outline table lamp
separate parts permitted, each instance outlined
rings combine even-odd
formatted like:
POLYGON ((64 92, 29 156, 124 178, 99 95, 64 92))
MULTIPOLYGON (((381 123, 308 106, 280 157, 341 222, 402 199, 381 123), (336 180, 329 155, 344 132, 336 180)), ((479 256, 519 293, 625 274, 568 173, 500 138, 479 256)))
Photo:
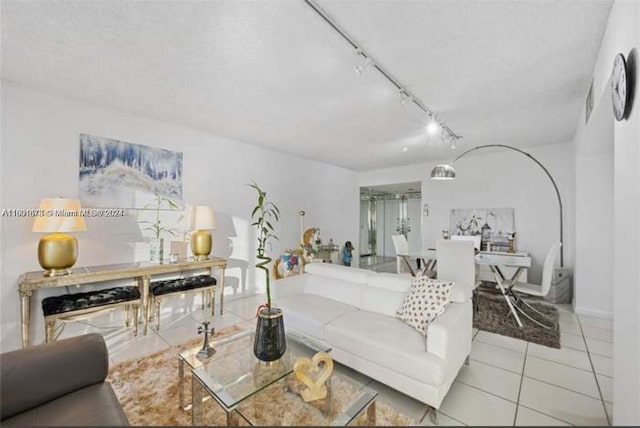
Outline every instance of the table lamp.
POLYGON ((33 224, 32 231, 42 233, 50 233, 40 239, 38 246, 38 258, 40 266, 46 271, 44 276, 57 276, 71 273, 71 267, 75 264, 78 254, 77 242, 76 238, 63 232, 73 232, 86 231, 85 219, 80 214, 81 206, 79 200, 60 198, 47 198, 41 200, 39 207, 40 216, 36 217, 33 224))
POLYGON ((191 247, 195 260, 208 260, 212 247, 212 238, 209 230, 215 229, 215 224, 213 212, 210 206, 203 205, 198 205, 193 207, 191 217, 190 229, 194 231, 191 237, 191 247))

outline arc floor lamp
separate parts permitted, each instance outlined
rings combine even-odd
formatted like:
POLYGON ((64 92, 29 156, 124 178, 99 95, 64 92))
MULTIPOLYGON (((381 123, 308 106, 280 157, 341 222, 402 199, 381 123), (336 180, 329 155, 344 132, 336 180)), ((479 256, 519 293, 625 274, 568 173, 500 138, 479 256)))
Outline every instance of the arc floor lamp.
MULTIPOLYGON (((559 208, 560 234, 560 243, 563 244, 563 206, 561 196, 557 185, 554 179, 548 170, 543 164, 530 154, 518 148, 506 145, 498 144, 490 144, 475 147, 464 152, 458 156, 449 164, 440 164, 435 166, 431 172, 431 178, 435 180, 452 180, 456 178, 456 171, 453 165, 455 162, 469 153, 478 150, 486 148, 504 148, 512 150, 524 155, 541 167, 553 185, 558 200, 559 208)), ((563 252, 564 244, 560 248, 560 266, 564 267, 563 252)))

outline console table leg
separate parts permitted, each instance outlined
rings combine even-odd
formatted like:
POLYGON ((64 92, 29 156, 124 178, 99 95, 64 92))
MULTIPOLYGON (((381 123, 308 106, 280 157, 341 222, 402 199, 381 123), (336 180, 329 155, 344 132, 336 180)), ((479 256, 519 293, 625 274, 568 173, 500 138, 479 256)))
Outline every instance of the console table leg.
POLYGON ((22 343, 22 347, 25 348, 29 346, 30 319, 30 313, 31 293, 30 291, 26 292, 20 292, 21 306, 21 323, 22 343))
POLYGON ((225 271, 224 267, 220 269, 220 290, 221 288, 220 295, 220 315, 224 314, 223 313, 224 299, 224 281, 225 271))
POLYGON ((149 302, 149 295, 150 277, 146 276, 140 279, 141 283, 141 288, 140 292, 142 300, 142 306, 143 328, 143 334, 146 335, 148 330, 149 310, 150 305, 149 302))

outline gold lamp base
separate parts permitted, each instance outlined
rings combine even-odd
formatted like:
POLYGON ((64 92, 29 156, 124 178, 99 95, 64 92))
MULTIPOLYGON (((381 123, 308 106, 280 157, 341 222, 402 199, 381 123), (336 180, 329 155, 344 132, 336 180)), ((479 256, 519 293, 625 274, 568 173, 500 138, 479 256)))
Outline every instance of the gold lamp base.
POLYGON ((212 245, 212 238, 210 232, 206 230, 198 230, 192 233, 191 240, 191 247, 193 255, 195 260, 205 260, 209 259, 209 254, 211 253, 212 245))
POLYGON ((77 240, 73 236, 61 233, 55 233, 45 236, 40 239, 38 246, 38 258, 40 266, 46 271, 44 275, 48 277, 66 275, 71 273, 71 267, 75 264, 78 254, 77 240))

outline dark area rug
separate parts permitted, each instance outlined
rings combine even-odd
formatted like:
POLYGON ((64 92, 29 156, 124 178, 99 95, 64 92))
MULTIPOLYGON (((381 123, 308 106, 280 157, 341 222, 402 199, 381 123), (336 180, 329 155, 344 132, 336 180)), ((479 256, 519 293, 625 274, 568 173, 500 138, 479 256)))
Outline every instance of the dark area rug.
POLYGON ((528 308, 524 308, 526 312, 537 320, 547 325, 554 325, 555 329, 546 329, 520 315, 523 327, 519 327, 514 317, 509 314, 509 308, 505 299, 500 293, 480 290, 478 294, 478 310, 474 316, 473 327, 478 329, 535 343, 553 348, 560 349, 560 333, 558 325, 559 314, 557 308, 551 305, 528 300, 529 304, 545 315, 544 318, 528 308))

